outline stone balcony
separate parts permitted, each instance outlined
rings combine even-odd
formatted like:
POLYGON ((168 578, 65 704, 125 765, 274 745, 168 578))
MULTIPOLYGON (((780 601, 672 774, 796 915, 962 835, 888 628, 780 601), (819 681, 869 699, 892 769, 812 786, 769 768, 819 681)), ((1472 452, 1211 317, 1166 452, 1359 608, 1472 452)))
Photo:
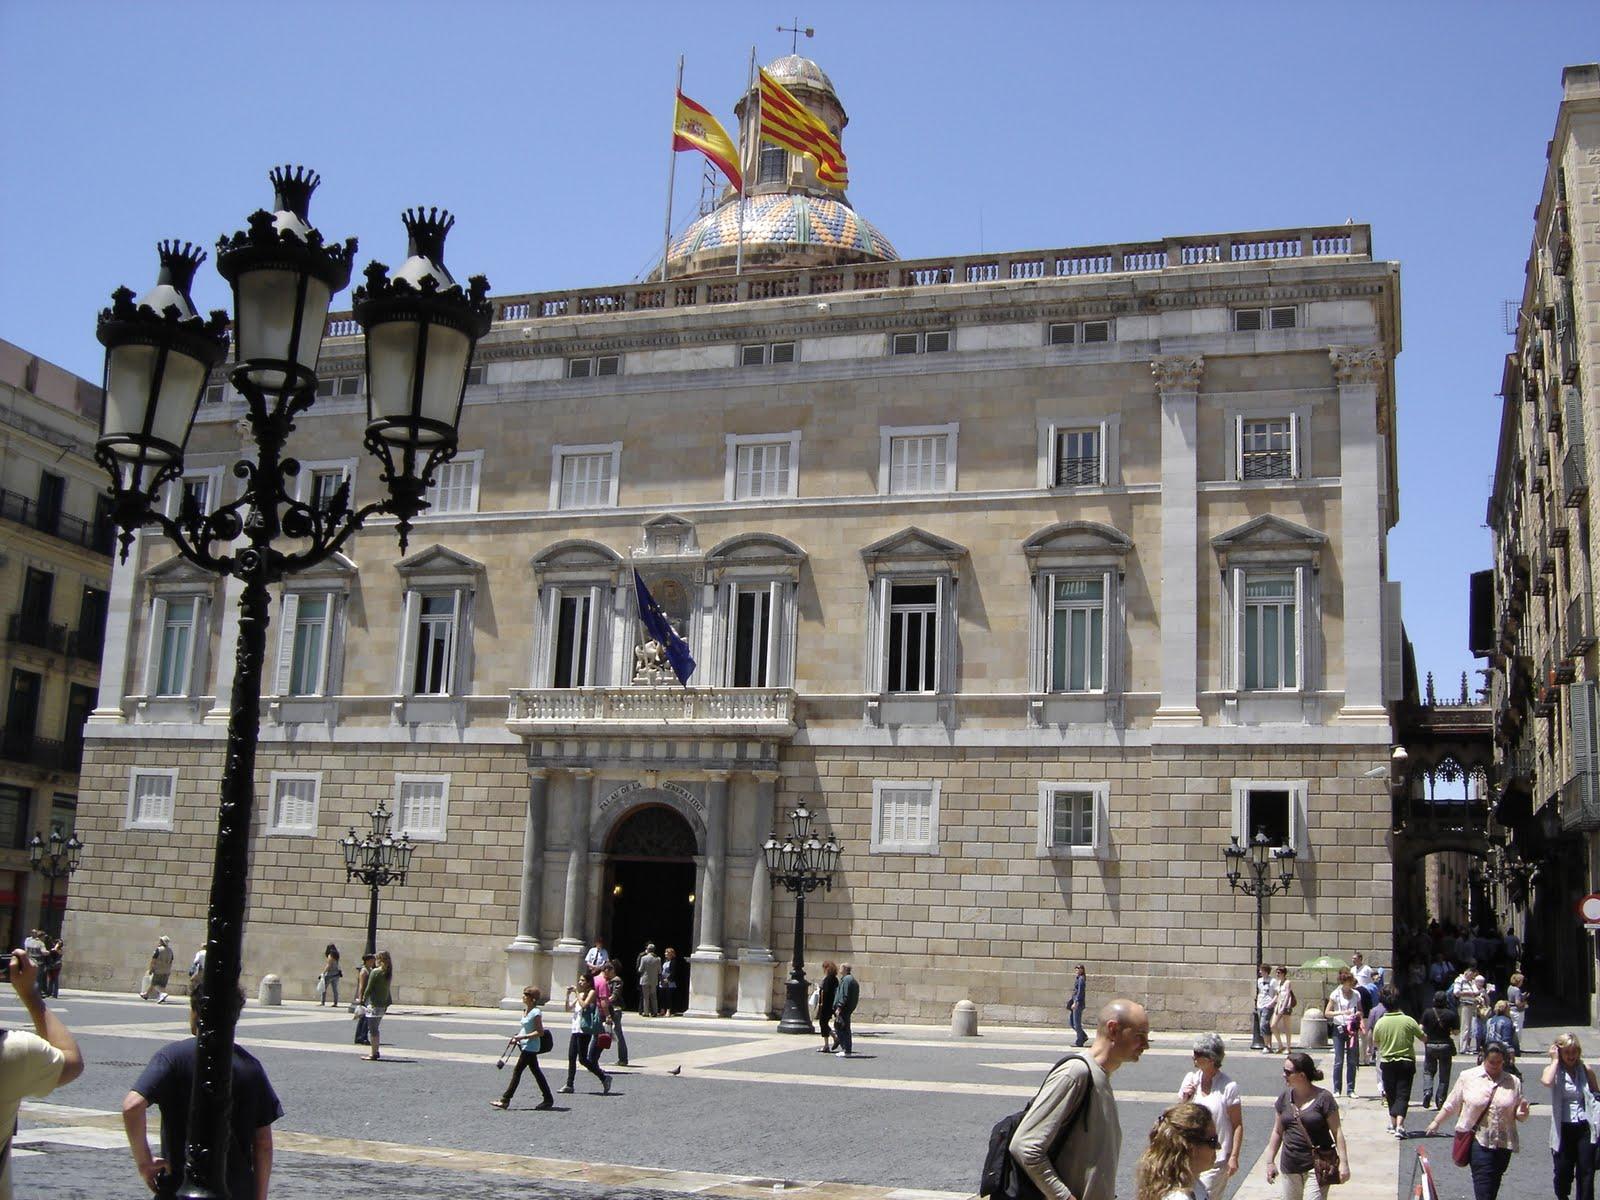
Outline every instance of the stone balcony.
POLYGON ((790 738, 796 731, 796 694, 791 688, 684 688, 673 685, 654 686, 530 689, 512 690, 507 727, 522 737, 625 736, 756 738, 790 738))

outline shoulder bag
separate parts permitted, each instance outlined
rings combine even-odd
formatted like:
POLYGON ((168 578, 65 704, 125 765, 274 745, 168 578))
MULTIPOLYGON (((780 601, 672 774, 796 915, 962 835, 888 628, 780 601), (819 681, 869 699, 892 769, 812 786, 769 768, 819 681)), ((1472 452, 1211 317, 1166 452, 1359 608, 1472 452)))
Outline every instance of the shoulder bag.
POLYGON ((1470 1163, 1470 1150, 1477 1130, 1484 1120, 1492 1107, 1498 1083, 1496 1080, 1492 1085, 1489 1099, 1476 1122, 1467 1130, 1457 1130, 1454 1134, 1452 1145, 1452 1159, 1458 1167, 1467 1167, 1470 1163))
POLYGON ((1304 1133, 1312 1150, 1314 1175, 1320 1187, 1324 1189, 1337 1185, 1340 1181, 1340 1162, 1336 1146, 1332 1142, 1326 1147, 1317 1145, 1313 1139, 1301 1116, 1300 1107, 1290 1094, 1289 1103, 1295 1120, 1304 1133))

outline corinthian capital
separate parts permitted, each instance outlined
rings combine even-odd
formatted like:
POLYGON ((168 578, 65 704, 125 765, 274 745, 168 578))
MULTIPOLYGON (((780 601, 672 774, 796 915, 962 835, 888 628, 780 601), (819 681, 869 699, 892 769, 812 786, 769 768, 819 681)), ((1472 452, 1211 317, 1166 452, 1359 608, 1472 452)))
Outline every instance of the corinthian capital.
POLYGON ((1198 390, 1204 367, 1204 355, 1178 355, 1152 359, 1151 368, 1158 390, 1162 392, 1193 392, 1198 390))
POLYGON ((1386 361, 1383 351, 1377 348, 1334 347, 1329 350, 1336 381, 1340 386, 1378 385, 1383 381, 1386 371, 1386 361))

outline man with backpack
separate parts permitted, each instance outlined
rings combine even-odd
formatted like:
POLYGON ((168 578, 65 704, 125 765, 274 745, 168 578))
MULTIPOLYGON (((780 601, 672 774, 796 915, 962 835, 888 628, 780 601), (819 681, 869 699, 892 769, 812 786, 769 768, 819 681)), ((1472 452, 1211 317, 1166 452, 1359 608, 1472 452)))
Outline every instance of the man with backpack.
MULTIPOLYGON (((1137 1061, 1149 1044, 1149 1019, 1144 1007, 1129 999, 1116 999, 1101 1009, 1096 1036, 1086 1053, 1069 1054, 1056 1064, 1026 1109, 996 1126, 996 1136, 1014 1121, 1014 1129, 1000 1154, 1012 1160, 995 1173, 987 1162, 981 1193, 999 1200, 1025 1200, 1034 1196, 1052 1200, 1115 1200, 1121 1137, 1120 1122, 1110 1076, 1124 1064, 1137 1061)), ((991 1160, 996 1149, 991 1137, 991 1160)))

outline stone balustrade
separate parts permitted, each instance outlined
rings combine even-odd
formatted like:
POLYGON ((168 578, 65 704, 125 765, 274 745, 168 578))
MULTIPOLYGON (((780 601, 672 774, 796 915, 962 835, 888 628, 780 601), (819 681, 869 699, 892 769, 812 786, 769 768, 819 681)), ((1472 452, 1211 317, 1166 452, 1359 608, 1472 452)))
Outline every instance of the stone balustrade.
MULTIPOLYGON (((1370 227, 1362 223, 1299 229, 1240 232, 1167 238, 1149 242, 862 264, 789 271, 763 270, 743 274, 498 297, 495 301, 495 323, 534 322, 551 318, 597 315, 902 288, 917 289, 1000 282, 1170 271, 1226 265, 1331 258, 1371 259, 1370 227)), ((329 318, 328 337, 355 336, 359 331, 348 313, 333 313, 329 318)))
POLYGON ((792 689, 752 688, 684 688, 673 685, 628 687, 522 689, 511 691, 508 728, 523 736, 571 733, 659 733, 671 735, 719 734, 725 736, 791 736, 795 730, 795 694, 792 689))

